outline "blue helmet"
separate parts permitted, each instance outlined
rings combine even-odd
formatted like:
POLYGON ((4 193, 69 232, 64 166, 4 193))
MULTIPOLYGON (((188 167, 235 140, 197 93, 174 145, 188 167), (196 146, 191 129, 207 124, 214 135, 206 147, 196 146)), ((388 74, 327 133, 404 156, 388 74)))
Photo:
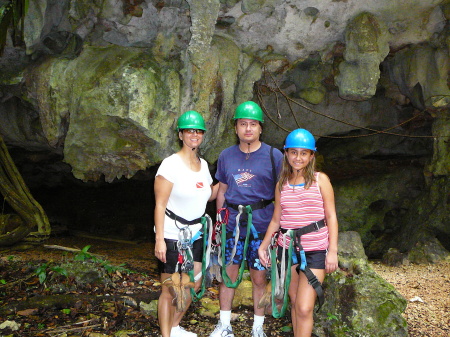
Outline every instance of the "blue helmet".
POLYGON ((315 143, 315 139, 313 135, 307 130, 303 129, 297 129, 293 131, 287 136, 285 144, 284 149, 293 148, 299 148, 308 149, 314 151, 316 151, 315 143))

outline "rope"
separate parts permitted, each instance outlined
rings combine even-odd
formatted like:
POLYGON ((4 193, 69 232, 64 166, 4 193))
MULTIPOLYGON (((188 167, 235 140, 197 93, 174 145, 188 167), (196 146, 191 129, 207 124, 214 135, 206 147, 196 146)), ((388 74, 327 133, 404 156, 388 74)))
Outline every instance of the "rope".
MULTIPOLYGON (((436 136, 414 135, 408 135, 391 132, 389 131, 410 122, 415 119, 423 115, 426 109, 409 119, 395 126, 382 130, 378 130, 353 124, 345 121, 343 121, 313 109, 293 99, 283 92, 271 74, 264 69, 264 74, 269 74, 277 90, 274 89, 268 84, 264 86, 265 90, 275 94, 276 101, 278 107, 278 94, 281 94, 285 98, 297 126, 301 127, 292 109, 291 102, 307 110, 334 121, 360 129, 371 131, 369 134, 350 136, 336 136, 320 135, 314 134, 318 137, 342 139, 367 137, 382 134, 411 138, 439 138, 450 137, 450 136, 436 136)), ((263 102, 262 85, 256 85, 256 92, 261 106, 266 116, 277 126, 288 133, 292 131, 284 127, 273 119, 267 111, 263 102)), ((281 118, 279 111, 277 111, 278 117, 280 120, 281 118)))

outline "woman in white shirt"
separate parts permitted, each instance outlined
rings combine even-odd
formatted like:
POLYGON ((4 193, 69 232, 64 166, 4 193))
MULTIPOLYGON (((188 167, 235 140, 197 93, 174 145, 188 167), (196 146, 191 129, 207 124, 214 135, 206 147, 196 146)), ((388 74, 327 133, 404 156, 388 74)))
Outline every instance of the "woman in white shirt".
MULTIPOLYGON (((156 202, 154 216, 156 237, 155 246, 155 255, 159 261, 159 268, 161 275, 162 291, 158 303, 158 316, 162 337, 196 337, 197 334, 184 330, 179 324, 191 301, 190 297, 184 311, 180 312, 176 311, 173 302, 174 297, 163 282, 180 269, 177 242, 181 231, 188 229, 193 238, 197 238, 193 243, 192 252, 194 263, 194 274, 197 275, 201 270, 202 265, 203 241, 198 234, 202 227, 199 219, 204 215, 207 202, 215 199, 218 185, 213 186, 213 181, 209 171, 207 162, 198 156, 198 149, 202 142, 206 130, 203 117, 197 111, 188 111, 179 117, 177 124, 178 136, 182 143, 182 147, 180 151, 164 159, 156 175, 154 187, 156 202)), ((195 281, 198 289, 202 279, 195 281)))

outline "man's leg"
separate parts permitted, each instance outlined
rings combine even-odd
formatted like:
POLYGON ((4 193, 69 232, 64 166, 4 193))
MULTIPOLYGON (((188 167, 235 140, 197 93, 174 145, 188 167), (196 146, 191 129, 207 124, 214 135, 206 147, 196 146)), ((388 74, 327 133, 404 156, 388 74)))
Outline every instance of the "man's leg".
POLYGON ((258 306, 259 302, 263 295, 267 284, 266 277, 266 271, 264 270, 260 270, 250 269, 250 274, 252 282, 252 288, 253 286, 252 292, 254 303, 254 311, 255 315, 260 316, 264 316, 264 312, 265 308, 259 308, 258 306))

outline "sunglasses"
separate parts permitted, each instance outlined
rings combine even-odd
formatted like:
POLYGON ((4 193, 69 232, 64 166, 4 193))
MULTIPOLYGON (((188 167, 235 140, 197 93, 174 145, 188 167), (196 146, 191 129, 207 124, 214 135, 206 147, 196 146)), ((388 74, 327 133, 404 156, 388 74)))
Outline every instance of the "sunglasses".
POLYGON ((189 134, 194 134, 194 133, 198 134, 203 135, 205 131, 200 129, 183 129, 183 131, 187 132, 189 134))

